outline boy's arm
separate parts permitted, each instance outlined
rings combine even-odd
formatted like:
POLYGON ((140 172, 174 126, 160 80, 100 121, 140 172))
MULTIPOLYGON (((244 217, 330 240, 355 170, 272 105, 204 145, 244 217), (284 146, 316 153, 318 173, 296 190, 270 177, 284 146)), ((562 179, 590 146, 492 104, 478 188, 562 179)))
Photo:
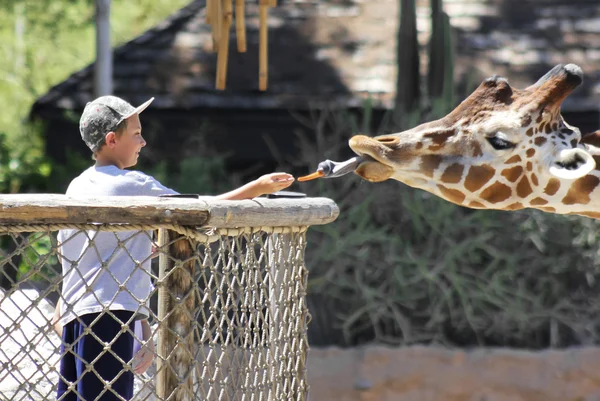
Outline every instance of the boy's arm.
POLYGON ((59 323, 60 317, 60 313, 61 305, 62 301, 60 297, 59 298, 55 307, 55 310, 51 323, 53 327, 59 336, 60 337, 62 337, 62 332, 63 328, 61 324, 59 323))
POLYGON ((151 365, 154 358, 155 349, 152 337, 152 331, 147 319, 141 320, 142 336, 142 346, 134 357, 134 361, 137 362, 134 366, 134 372, 137 374, 144 374, 151 365))
POLYGON ((294 178, 290 174, 284 173, 272 173, 261 176, 257 179, 229 192, 216 196, 216 199, 225 200, 238 200, 251 199, 266 194, 268 194, 279 191, 290 186, 294 182, 294 178))

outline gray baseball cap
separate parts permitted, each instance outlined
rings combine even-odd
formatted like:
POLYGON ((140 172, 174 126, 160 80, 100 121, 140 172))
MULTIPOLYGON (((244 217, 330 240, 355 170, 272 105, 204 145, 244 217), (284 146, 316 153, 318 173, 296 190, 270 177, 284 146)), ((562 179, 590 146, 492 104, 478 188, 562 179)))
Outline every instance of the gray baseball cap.
POLYGON ((92 151, 96 151, 102 143, 107 133, 114 131, 121 122, 135 114, 138 114, 147 108, 154 99, 153 97, 136 108, 126 101, 116 96, 102 96, 86 104, 80 119, 80 130, 81 136, 85 143, 92 151))

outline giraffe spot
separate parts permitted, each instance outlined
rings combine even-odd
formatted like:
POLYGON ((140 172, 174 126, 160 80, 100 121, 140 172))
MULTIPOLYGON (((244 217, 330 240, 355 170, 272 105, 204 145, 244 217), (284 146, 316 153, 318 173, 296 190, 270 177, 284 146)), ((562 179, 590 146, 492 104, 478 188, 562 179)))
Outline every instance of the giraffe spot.
POLYGON ((442 182, 449 183, 458 183, 462 179, 462 175, 464 168, 462 164, 454 163, 446 168, 440 179, 442 182))
POLYGON ((417 150, 421 149, 423 146, 424 145, 420 142, 418 142, 417 144, 416 142, 415 149, 417 150))
POLYGON ((479 209, 485 209, 485 205, 477 201, 471 201, 468 206, 472 208, 479 209))
POLYGON ((522 178, 517 185, 517 195, 522 198, 524 198, 530 195, 533 191, 529 182, 529 181, 526 176, 523 176, 522 178))
POLYGON ((517 202, 512 204, 511 204, 503 208, 505 210, 519 210, 524 208, 523 204, 517 202))
POLYGON ((590 193, 597 187, 600 182, 600 178, 590 175, 588 175, 576 180, 573 182, 564 198, 562 200, 563 203, 568 205, 577 204, 586 204, 590 202, 590 193))
POLYGON ((557 210, 553 207, 545 207, 541 206, 543 207, 539 207, 539 209, 547 212, 553 213, 557 210))
POLYGON ((519 155, 515 155, 511 157, 504 163, 507 164, 512 164, 517 163, 522 161, 521 157, 519 155))
POLYGON ((544 192, 548 195, 553 195, 557 192, 560 187, 560 182, 559 180, 555 178, 551 178, 548 182, 544 190, 544 192))
POLYGON ((448 188, 438 184, 437 186, 441 193, 442 197, 449 201, 461 205, 465 198, 465 194, 460 191, 453 189, 448 188))
POLYGON ((455 131, 453 130, 446 130, 442 131, 437 131, 434 133, 429 134, 425 134, 424 137, 429 138, 430 138, 433 144, 436 145, 442 145, 446 143, 449 138, 455 135, 455 131))
POLYGON ((530 179, 531 177, 531 180, 533 184, 533 185, 537 187, 539 184, 538 179, 536 175, 537 174, 532 173, 530 179))
POLYGON ((531 115, 526 115, 526 116, 522 118, 521 122, 521 126, 524 127, 531 125, 532 119, 531 115))
POLYGON ((442 145, 431 145, 426 148, 430 151, 434 152, 443 149, 444 146, 442 145))
POLYGON ((475 142, 471 145, 472 151, 472 157, 479 157, 483 155, 483 152, 480 144, 475 142))
POLYGON ((530 158, 535 154, 535 149, 531 148, 526 151, 526 156, 530 158))
POLYGON ((530 137, 532 137, 534 135, 534 131, 533 128, 529 128, 526 132, 526 135, 530 137))
POLYGON ((469 191, 474 192, 481 188, 495 175, 496 171, 491 166, 487 165, 483 165, 479 166, 471 166, 467 175, 465 179, 465 186, 469 191))
POLYGON ((551 127, 553 131, 557 131, 558 129, 558 124, 559 123, 556 122, 552 123, 551 127))
POLYGON ((504 201, 510 197, 512 192, 511 188, 499 182, 495 182, 495 183, 486 188, 481 194, 480 197, 485 200, 491 203, 496 203, 504 201))
POLYGON ((538 197, 532 199, 530 203, 531 205, 536 206, 544 205, 548 203, 548 201, 542 198, 538 197))
POLYGON ((573 139, 572 141, 571 139, 570 145, 571 143, 571 147, 577 147, 578 143, 577 139, 573 139))
POLYGON ((565 140, 565 136, 561 133, 559 133, 558 136, 561 140, 565 140))
POLYGON ((511 182, 515 182, 521 175, 524 169, 520 166, 516 166, 509 169, 507 169, 503 170, 501 174, 509 181, 511 182))
POLYGON ((541 124, 540 124, 538 128, 539 128, 539 132, 543 132, 545 131, 546 123, 544 122, 541 124))
POLYGON ((532 171, 532 168, 533 166, 531 162, 527 162, 526 167, 527 171, 532 171))
POLYGON ((536 119, 536 123, 540 123, 542 121, 543 117, 543 113, 541 110, 537 118, 536 119))
POLYGON ((436 170, 439 166, 442 161, 442 157, 438 155, 426 155, 421 157, 421 162, 420 169, 421 173, 431 178, 436 170))
POLYGON ((546 133, 550 133, 552 132, 552 128, 551 124, 548 123, 545 127, 545 131, 546 133))
POLYGON ((534 143, 538 147, 544 144, 547 140, 545 137, 541 136, 535 138, 534 143))

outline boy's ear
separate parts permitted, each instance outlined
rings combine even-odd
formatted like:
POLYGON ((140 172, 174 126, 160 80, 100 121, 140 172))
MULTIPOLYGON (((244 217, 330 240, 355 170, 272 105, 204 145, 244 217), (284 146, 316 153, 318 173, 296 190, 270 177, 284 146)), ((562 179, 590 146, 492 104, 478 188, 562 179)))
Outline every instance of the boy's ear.
POLYGON ((112 132, 107 133, 105 137, 105 141, 106 145, 112 148, 116 144, 116 140, 117 138, 115 132, 110 131, 112 132))

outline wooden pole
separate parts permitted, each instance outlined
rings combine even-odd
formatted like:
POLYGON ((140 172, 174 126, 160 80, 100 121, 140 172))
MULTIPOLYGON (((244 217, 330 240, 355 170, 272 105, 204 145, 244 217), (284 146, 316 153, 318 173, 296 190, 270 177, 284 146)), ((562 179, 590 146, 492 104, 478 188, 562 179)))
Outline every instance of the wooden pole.
POLYGON ((236 21, 236 26, 237 48, 238 52, 245 53, 247 50, 246 36, 245 19, 245 0, 236 0, 236 11, 235 15, 236 21))
POLYGON ((212 30, 213 46, 213 51, 218 52, 219 50, 219 46, 221 30, 222 20, 222 0, 212 0, 213 4, 211 7, 211 16, 210 18, 212 23, 211 26, 212 30))
POLYGON ((227 67, 229 44, 229 34, 232 21, 232 0, 224 0, 223 9, 223 14, 221 28, 219 48, 217 64, 216 88, 219 90, 224 90, 226 86, 227 67))
POLYGON ((259 11, 259 90, 266 91, 268 79, 268 8, 270 0, 260 0, 259 11))
POLYGON ((98 97, 112 94, 113 87, 112 86, 113 64, 112 49, 110 39, 110 10, 111 0, 96 0, 96 60, 94 66, 94 96, 98 97))
POLYGON ((192 400, 194 376, 196 362, 193 357, 194 353, 195 301, 195 267, 196 261, 192 257, 195 252, 195 247, 192 241, 173 231, 162 229, 159 233, 160 254, 159 259, 159 302, 158 306, 159 328, 158 332, 156 385, 157 397, 162 400, 192 400))
POLYGON ((205 22, 210 25, 211 23, 212 25, 212 9, 214 4, 214 0, 206 0, 205 18, 205 22))
POLYGON ((167 229, 160 229, 158 232, 158 243, 160 251, 159 256, 158 302, 157 308, 157 312, 159 323, 158 328, 156 368, 158 373, 156 379, 156 389, 159 399, 164 399, 168 396, 166 386, 166 375, 168 368, 168 364, 166 360, 169 354, 167 347, 168 328, 166 325, 166 320, 168 305, 168 290, 165 284, 165 280, 168 270, 168 254, 164 250, 169 241, 167 229))

